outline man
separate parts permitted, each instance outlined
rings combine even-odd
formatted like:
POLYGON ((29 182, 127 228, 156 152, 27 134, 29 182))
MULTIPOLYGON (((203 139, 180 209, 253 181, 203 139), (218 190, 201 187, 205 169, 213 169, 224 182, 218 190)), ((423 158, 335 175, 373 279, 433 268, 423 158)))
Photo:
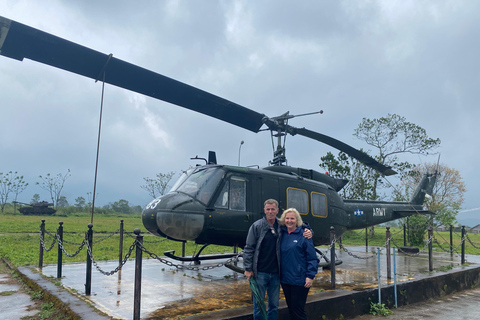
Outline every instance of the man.
MULTIPOLYGON (((268 296, 268 320, 276 320, 278 317, 278 310, 280 287, 280 225, 278 221, 277 215, 279 211, 277 201, 273 199, 267 199, 264 204, 264 209, 265 217, 253 223, 249 230, 247 237, 243 255, 245 272, 244 273, 248 280, 253 276, 257 283, 260 294, 264 297, 266 292, 268 296)), ((257 320, 263 319, 257 302, 253 298, 254 310, 254 319, 257 320)), ((306 228, 304 235, 307 239, 312 237, 312 232, 306 228)))

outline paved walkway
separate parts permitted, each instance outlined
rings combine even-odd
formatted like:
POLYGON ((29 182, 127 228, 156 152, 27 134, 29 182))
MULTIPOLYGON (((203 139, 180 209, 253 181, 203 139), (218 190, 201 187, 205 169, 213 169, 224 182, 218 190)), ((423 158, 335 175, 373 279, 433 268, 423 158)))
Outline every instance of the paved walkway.
POLYGON ((16 320, 25 319, 25 317, 33 317, 30 319, 38 319, 35 317, 41 310, 41 303, 37 300, 32 300, 30 294, 22 287, 22 283, 10 273, 8 268, 0 258, 0 302, 1 318, 3 319, 16 320))
MULTIPOLYGON (((480 309, 478 305, 480 301, 480 288, 475 288, 446 296, 430 301, 404 306, 397 309, 392 309, 393 313, 386 318, 389 320, 421 320, 425 319, 446 320, 467 320, 480 319, 480 309)), ((365 315, 354 318, 356 320, 378 320, 380 316, 366 315, 365 315)))

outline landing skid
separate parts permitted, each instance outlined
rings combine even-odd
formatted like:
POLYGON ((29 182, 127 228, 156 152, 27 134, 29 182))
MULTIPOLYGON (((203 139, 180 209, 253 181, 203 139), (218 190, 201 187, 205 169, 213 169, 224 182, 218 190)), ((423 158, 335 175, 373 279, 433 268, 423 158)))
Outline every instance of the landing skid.
MULTIPOLYGON (((327 256, 322 253, 318 248, 315 248, 315 251, 326 261, 324 262, 320 262, 318 266, 324 269, 331 269, 331 263, 327 256)), ((342 264, 343 262, 342 260, 336 259, 335 260, 335 264, 336 266, 342 264)))
POLYGON ((213 254, 200 256, 201 252, 208 246, 208 244, 204 244, 197 254, 191 257, 186 257, 176 256, 174 250, 170 251, 165 251, 164 254, 168 257, 179 261, 190 262, 194 262, 195 265, 200 265, 202 260, 228 259, 237 255, 236 253, 217 254, 213 254))

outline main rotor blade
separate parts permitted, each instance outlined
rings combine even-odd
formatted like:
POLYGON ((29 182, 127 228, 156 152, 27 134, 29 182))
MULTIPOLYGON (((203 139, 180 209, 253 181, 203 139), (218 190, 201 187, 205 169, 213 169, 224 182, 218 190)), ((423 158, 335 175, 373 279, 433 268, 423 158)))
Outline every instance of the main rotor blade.
POLYGON ((39 30, 0 16, 0 54, 21 61, 25 58, 29 59, 78 74, 96 80, 103 80, 103 71, 105 71, 105 82, 113 85, 177 105, 227 122, 257 133, 263 124, 262 119, 264 115, 222 98, 181 82, 110 56, 39 30))
POLYGON ((289 127, 290 131, 294 134, 298 134, 313 139, 331 146, 345 153, 361 162, 366 165, 372 168, 377 170, 384 175, 389 176, 397 173, 390 167, 388 167, 380 163, 365 153, 350 146, 340 141, 333 138, 310 130, 303 128, 299 128, 289 127))

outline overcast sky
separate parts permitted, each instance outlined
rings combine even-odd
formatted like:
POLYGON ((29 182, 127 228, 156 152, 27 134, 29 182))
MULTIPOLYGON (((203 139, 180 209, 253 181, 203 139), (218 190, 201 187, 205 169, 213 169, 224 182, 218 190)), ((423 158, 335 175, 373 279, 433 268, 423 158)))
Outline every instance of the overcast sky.
MULTIPOLYGON (((295 118, 289 124, 327 134, 357 148, 370 149, 367 145, 351 136, 363 117, 372 119, 395 113, 426 129, 429 137, 441 139, 441 163, 460 171, 468 190, 465 196, 464 210, 479 208, 479 180, 480 96, 479 53, 480 23, 480 1, 449 1, 230 1, 34 1, 0 1, 0 15, 42 30, 197 87, 269 116, 276 116, 287 111, 295 115, 324 109, 324 114, 295 118)), ((36 184, 39 175, 72 172, 63 192, 70 203, 92 191, 102 84, 86 78, 28 60, 21 62, 0 56, 0 172, 18 171, 30 184, 18 200, 28 202, 36 192, 48 201, 48 195, 36 184)), ((171 171, 179 172, 196 163, 188 159, 197 155, 206 157, 209 150, 216 150, 219 163, 237 165, 240 142, 245 142, 241 149, 241 164, 266 166, 273 155, 269 132, 254 133, 206 116, 160 101, 107 85, 105 93, 97 191, 100 205, 126 198, 133 205, 146 205, 151 199, 141 187, 144 178, 171 171)), ((317 169, 322 155, 334 149, 302 137, 287 137, 287 156, 290 165, 317 169)), ((437 156, 409 158, 412 163, 437 162, 437 156)), ((479 216, 480 210, 468 211, 479 216)))

